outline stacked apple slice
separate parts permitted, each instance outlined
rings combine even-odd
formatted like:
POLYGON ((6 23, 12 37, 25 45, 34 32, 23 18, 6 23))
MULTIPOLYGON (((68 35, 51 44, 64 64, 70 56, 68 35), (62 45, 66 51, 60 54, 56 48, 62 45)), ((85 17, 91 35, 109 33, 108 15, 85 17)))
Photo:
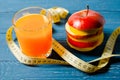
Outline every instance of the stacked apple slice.
POLYGON ((98 46, 102 43, 104 38, 103 27, 105 22, 104 17, 97 12, 96 11, 85 9, 87 10, 84 10, 76 12, 70 16, 65 26, 66 31, 67 35, 67 42, 70 46, 71 47, 77 50, 82 51, 88 51, 92 50, 98 46))

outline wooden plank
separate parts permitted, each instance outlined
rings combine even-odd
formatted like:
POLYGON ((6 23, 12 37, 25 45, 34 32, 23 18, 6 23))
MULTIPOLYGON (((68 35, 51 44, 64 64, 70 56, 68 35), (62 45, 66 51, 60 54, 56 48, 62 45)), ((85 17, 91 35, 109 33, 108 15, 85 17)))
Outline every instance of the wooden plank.
POLYGON ((120 70, 120 65, 118 64, 111 65, 111 66, 108 71, 107 68, 103 70, 101 70, 97 75, 97 73, 93 75, 82 73, 84 72, 79 71, 72 67, 68 66, 52 65, 48 65, 32 66, 34 67, 30 66, 27 66, 14 61, 10 61, 8 62, 4 62, 0 63, 0 79, 3 80, 9 79, 10 80, 38 80, 40 79, 45 80, 43 79, 52 80, 50 79, 55 80, 65 80, 67 79, 72 80, 76 79, 77 80, 95 79, 95 80, 98 79, 106 80, 107 79, 111 80, 116 79, 116 80, 120 78, 119 74, 120 70))
MULTIPOLYGON (((60 43, 74 54, 86 61, 87 61, 100 57, 101 54, 105 44, 109 36, 112 32, 113 30, 119 26, 120 26, 120 1, 118 0, 83 0, 74 0, 76 1, 71 0, 67 1, 63 0, 36 0, 38 1, 32 0, 23 0, 25 1, 19 0, 3 0, 5 1, 0 0, 0 80, 99 80, 97 79, 103 80, 107 80, 107 79, 111 80, 116 79, 114 80, 119 80, 120 76, 120 58, 113 58, 110 60, 110 64, 106 67, 98 72, 93 74, 87 74, 76 69, 70 66, 56 65, 45 65, 31 66, 27 66, 20 63, 16 60, 16 59, 11 53, 6 43, 5 34, 7 30, 12 24, 11 20, 15 12, 22 8, 30 6, 41 6, 45 8, 50 8, 56 6, 64 7, 70 11, 70 15, 76 11, 78 11, 84 9, 86 4, 89 4, 91 9, 95 10, 99 12, 105 17, 106 23, 104 27, 105 37, 103 44, 101 46, 90 52, 86 53, 79 52, 69 47, 66 42, 66 34, 64 26, 67 20, 62 20, 61 24, 53 24, 53 37, 60 42, 60 43)), ((120 51, 120 36, 115 47, 114 53, 119 53, 120 51)), ((51 57, 52 58, 57 58, 61 59, 53 50, 51 57)))
MULTIPOLYGON (((84 73, 70 66, 53 65, 44 65, 36 66, 32 67, 21 64, 17 61, 16 60, 12 55, 10 51, 8 49, 6 43, 2 43, 0 47, 1 51, 0 58, 0 72, 1 80, 4 80, 9 78, 11 80, 15 80, 13 79, 18 80, 22 79, 25 80, 34 80, 45 79, 49 79, 47 80, 54 79, 52 80, 56 79, 60 80, 61 79, 69 79, 74 80, 75 77, 77 79, 75 80, 84 79, 90 79, 88 78, 97 79, 95 78, 104 79, 118 79, 120 78, 119 76, 120 68, 119 63, 120 59, 116 59, 116 58, 111 62, 111 66, 109 68, 109 66, 105 68, 98 73, 98 75, 94 75, 92 76, 84 73), (110 76, 110 75, 114 73, 114 75, 110 76), (50 74, 51 75, 46 75, 46 74, 50 74), (3 51, 4 53, 4 54, 2 53, 3 51), (109 69, 108 71, 106 70, 109 69), (113 72, 116 71, 115 73, 113 72), (103 77, 100 76, 105 76, 103 77)), ((83 55, 79 55, 82 56, 84 60, 85 59, 87 58, 91 59, 92 54, 88 57, 86 57, 87 55, 85 57, 84 53, 83 55)), ((5 40, 5 37, 1 37, 0 40, 0 42, 5 40)), ((1 34, 0 36, 6 36, 2 34, 1 34)), ((62 45, 62 43, 65 43, 60 41, 62 45)), ((118 45, 119 47, 119 44, 118 45)))
MULTIPOLYGON (((115 12, 100 12, 104 17, 106 21, 104 28, 104 29, 108 30, 106 29, 111 29, 112 31, 119 26, 120 22, 119 11, 115 12), (117 14, 119 15, 116 15, 117 14)), ((14 12, 10 12, 6 13, 2 12, 0 14, 0 22, 1 20, 0 29, 0 33, 5 33, 7 30, 12 24, 12 18, 14 14, 14 12)), ((62 20, 60 24, 53 24, 53 27, 56 35, 57 33, 58 37, 60 34, 65 34, 65 23, 67 22, 67 18, 66 20, 62 20), (64 31, 64 33, 60 33, 63 32, 64 31)), ((109 32, 111 32, 110 30, 109 32)))
POLYGON ((4 0, 4 2, 1 0, 0 2, 1 8, 0 6, 0 11, 5 12, 11 11, 15 11, 25 7, 32 6, 41 6, 47 8, 53 7, 54 6, 58 6, 66 8, 70 10, 71 11, 79 10, 80 8, 80 10, 85 8, 86 5, 89 4, 91 9, 98 10, 103 11, 101 10, 110 11, 120 11, 120 5, 119 7, 120 1, 118 0, 104 0, 106 1, 102 0, 98 1, 98 0, 97 1, 91 0, 83 0, 85 1, 81 0, 74 0, 76 1, 71 0, 67 1, 63 0, 58 1, 54 0, 39 0, 35 1, 31 0, 30 1, 26 0, 22 1, 18 0, 10 0, 12 1, 8 0, 4 0), (4 4, 2 3, 7 2, 4 4))

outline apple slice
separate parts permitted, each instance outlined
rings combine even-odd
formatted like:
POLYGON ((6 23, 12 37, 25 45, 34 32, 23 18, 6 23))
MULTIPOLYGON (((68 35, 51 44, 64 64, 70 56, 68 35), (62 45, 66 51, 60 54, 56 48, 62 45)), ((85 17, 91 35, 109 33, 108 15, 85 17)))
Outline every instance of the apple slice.
POLYGON ((94 34, 100 30, 102 30, 102 27, 90 30, 86 30, 86 31, 79 30, 71 26, 67 23, 66 23, 65 27, 68 32, 70 33, 74 33, 74 34, 83 36, 90 35, 94 34))
POLYGON ((74 46, 81 48, 92 47, 96 45, 98 41, 97 39, 97 41, 89 42, 84 42, 76 41, 72 39, 68 36, 67 37, 68 42, 74 46))
POLYGON ((66 23, 65 27, 66 31, 66 33, 74 38, 79 39, 86 39, 91 37, 96 36, 102 33, 103 32, 103 28, 99 28, 95 30, 91 33, 85 32, 86 31, 81 31, 71 27, 66 23))
POLYGON ((105 33, 102 32, 101 34, 94 36, 92 36, 88 38, 81 39, 75 38, 72 36, 68 34, 67 35, 69 38, 75 41, 80 42, 92 42, 97 41, 100 37, 101 36, 105 33))
POLYGON ((97 41, 96 45, 89 47, 83 47, 81 48, 80 46, 76 46, 70 43, 70 42, 67 38, 67 42, 70 47, 76 50, 84 52, 90 51, 94 49, 98 46, 102 44, 100 43, 102 43, 104 38, 104 33, 101 37, 100 35, 100 39, 97 41))

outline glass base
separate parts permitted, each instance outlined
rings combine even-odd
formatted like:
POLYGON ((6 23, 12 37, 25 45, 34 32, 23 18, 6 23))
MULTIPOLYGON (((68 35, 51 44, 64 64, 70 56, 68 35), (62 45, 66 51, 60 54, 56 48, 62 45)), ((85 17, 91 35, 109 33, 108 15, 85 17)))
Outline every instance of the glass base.
POLYGON ((46 55, 46 57, 49 57, 50 56, 52 52, 52 48, 50 48, 46 55))
POLYGON ((36 56, 32 57, 34 56, 29 56, 25 54, 22 50, 21 48, 21 50, 23 54, 31 58, 46 58, 50 56, 52 52, 52 47, 51 47, 46 54, 44 54, 40 56, 36 56))

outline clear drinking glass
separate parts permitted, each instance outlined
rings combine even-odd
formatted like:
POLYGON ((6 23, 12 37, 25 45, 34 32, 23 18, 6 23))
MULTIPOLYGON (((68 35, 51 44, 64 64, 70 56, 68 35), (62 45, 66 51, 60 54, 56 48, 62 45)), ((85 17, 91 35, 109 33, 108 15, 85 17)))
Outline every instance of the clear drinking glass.
POLYGON ((27 7, 29 8, 25 8, 15 13, 15 14, 12 21, 14 28, 18 41, 20 48, 24 54, 31 57, 44 58, 48 57, 50 55, 52 47, 52 18, 50 12, 43 8, 39 7, 27 7))

